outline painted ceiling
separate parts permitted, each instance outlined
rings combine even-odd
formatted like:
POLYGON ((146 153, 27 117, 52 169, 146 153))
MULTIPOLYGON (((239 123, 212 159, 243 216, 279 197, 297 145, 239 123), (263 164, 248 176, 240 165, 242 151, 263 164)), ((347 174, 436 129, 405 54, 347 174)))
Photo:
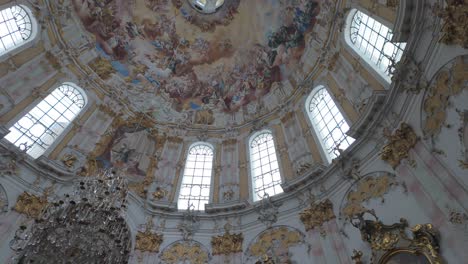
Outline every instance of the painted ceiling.
POLYGON ((88 64, 109 86, 123 87, 115 83, 125 83, 125 97, 136 109, 155 118, 158 122, 166 122, 207 125, 217 127, 242 124, 256 117, 266 99, 276 90, 288 87, 295 88, 293 84, 302 82, 305 74, 318 58, 307 57, 314 29, 317 23, 323 0, 227 0, 217 13, 207 15, 202 14, 191 7, 187 0, 73 0, 74 9, 87 33, 94 36, 98 58, 88 64))

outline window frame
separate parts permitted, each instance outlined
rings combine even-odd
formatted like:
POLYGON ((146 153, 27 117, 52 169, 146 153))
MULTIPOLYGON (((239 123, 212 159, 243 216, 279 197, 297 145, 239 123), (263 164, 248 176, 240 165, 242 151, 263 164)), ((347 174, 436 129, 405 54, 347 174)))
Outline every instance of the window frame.
POLYGON ((213 154, 211 174, 210 179, 209 198, 207 202, 203 208, 195 209, 195 211, 201 212, 205 211, 206 207, 206 205, 210 204, 213 200, 214 177, 215 173, 216 151, 215 147, 211 143, 200 141, 192 143, 185 151, 184 156, 184 166, 180 173, 180 179, 178 183, 178 186, 176 196, 177 200, 176 201, 178 211, 183 211, 188 209, 181 209, 179 206, 180 192, 181 192, 185 174, 188 158, 191 149, 199 145, 204 145, 212 149, 213 154))
MULTIPOLYGON (((383 71, 366 55, 361 52, 359 48, 355 46, 351 39, 351 27, 354 17, 358 11, 375 20, 385 26, 391 31, 393 32, 393 24, 389 22, 378 16, 371 14, 366 10, 360 7, 353 7, 348 13, 345 22, 343 33, 344 43, 347 50, 359 61, 364 62, 360 64, 379 81, 387 90, 391 83, 391 76, 388 75, 383 71)), ((402 58, 404 55, 406 49, 403 49, 402 58)))
MULTIPOLYGON (((69 132, 73 127, 73 122, 81 117, 87 111, 90 106, 89 100, 90 100, 86 91, 74 83, 67 81, 65 82, 58 82, 50 87, 44 95, 40 96, 21 111, 13 118, 2 126, 8 131, 1 139, 2 141, 7 142, 12 145, 20 151, 20 148, 13 143, 6 139, 7 135, 11 132, 8 130, 12 127, 20 120, 43 101, 48 96, 53 92, 58 89, 63 85, 67 85, 71 86, 77 90, 83 97, 84 101, 83 106, 73 119, 66 126, 57 136, 49 146, 44 150, 42 154, 35 158, 29 155, 27 156, 36 160, 43 156, 48 156, 63 139, 69 132)), ((53 121, 56 122, 56 120, 53 121)))
POLYGON ((29 38, 18 45, 2 53, 0 51, 0 62, 19 53, 30 47, 34 46, 40 39, 38 38, 39 32, 39 26, 36 18, 32 12, 32 8, 27 3, 23 3, 23 1, 18 2, 20 3, 14 2, 10 2, 0 6, 0 10, 2 10, 16 6, 23 8, 28 15, 31 21, 31 35, 29 38))
MULTIPOLYGON (((327 85, 323 84, 317 84, 311 91, 304 102, 304 106, 303 110, 304 110, 308 120, 310 127, 313 131, 311 134, 316 142, 319 142, 319 150, 323 160, 330 164, 332 161, 332 157, 327 153, 327 149, 324 143, 324 138, 323 140, 318 128, 313 120, 311 111, 309 111, 312 100, 319 90, 324 89, 329 95, 346 123, 351 129, 352 123, 348 117, 346 113, 342 107, 341 104, 337 103, 336 99, 333 94, 330 90, 327 85)), ((351 147, 355 139, 353 140, 347 148, 351 147)), ((349 137, 346 133, 345 131, 344 135, 349 137)))
POLYGON ((266 128, 255 132, 249 136, 249 140, 245 143, 247 144, 246 149, 247 159, 248 167, 247 165, 248 171, 248 181, 250 185, 250 193, 253 202, 259 202, 263 199, 261 198, 256 199, 257 195, 255 191, 254 178, 252 167, 252 152, 251 145, 255 138, 264 133, 267 132, 271 134, 273 139, 273 143, 275 148, 275 153, 277 160, 279 173, 281 181, 279 185, 282 190, 282 192, 270 196, 270 197, 282 195, 284 192, 282 185, 286 181, 282 172, 283 170, 279 152, 278 143, 277 145, 276 135, 273 129, 266 128))

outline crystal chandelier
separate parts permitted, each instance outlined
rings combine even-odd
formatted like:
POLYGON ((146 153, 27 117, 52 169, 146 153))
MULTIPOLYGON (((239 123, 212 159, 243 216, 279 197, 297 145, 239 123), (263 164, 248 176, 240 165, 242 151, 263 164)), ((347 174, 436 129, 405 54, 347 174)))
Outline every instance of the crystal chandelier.
POLYGON ((65 194, 63 198, 50 202, 41 213, 38 219, 29 225, 23 225, 16 231, 14 239, 10 243, 11 248, 19 253, 13 258, 16 263, 94 263, 98 264, 105 263, 115 264, 128 262, 131 245, 131 238, 129 229, 124 219, 126 207, 127 187, 126 181, 123 176, 108 171, 101 173, 94 177, 84 177, 79 181, 75 182, 72 194, 65 194))

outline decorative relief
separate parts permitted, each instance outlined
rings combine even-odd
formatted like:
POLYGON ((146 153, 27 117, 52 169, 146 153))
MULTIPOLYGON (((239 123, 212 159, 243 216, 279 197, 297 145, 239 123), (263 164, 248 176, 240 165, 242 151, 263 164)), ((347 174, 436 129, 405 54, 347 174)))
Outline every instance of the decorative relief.
POLYGON ((353 260, 354 264, 364 264, 362 260, 363 253, 360 251, 354 249, 353 252, 353 254, 351 258, 353 260))
POLYGON ((290 248, 304 243, 304 235, 297 230, 286 226, 281 226, 269 229, 260 234, 252 243, 249 247, 246 253, 249 257, 260 261, 259 263, 293 263, 291 259, 290 248), (265 262, 265 260, 269 260, 270 258, 271 262, 265 262))
POLYGON ((393 72, 392 81, 396 83, 400 83, 400 87, 405 91, 417 94, 423 90, 427 88, 428 83, 424 76, 424 72, 419 65, 412 57, 406 56, 397 63, 393 72))
POLYGON ((407 259, 409 254, 411 259, 416 257, 417 261, 396 261, 399 263, 424 263, 439 264, 443 263, 439 253, 439 248, 438 233, 434 228, 432 224, 418 224, 411 229, 412 237, 408 236, 406 230, 408 226, 407 220, 402 218, 399 223, 388 225, 383 224, 373 213, 374 220, 364 220, 364 212, 353 218, 350 222, 361 231, 362 240, 370 244, 372 251, 371 263, 394 263, 390 260, 397 258, 407 259), (395 257, 400 254, 402 255, 395 257))
POLYGON ((336 218, 336 217, 333 211, 333 203, 328 199, 324 201, 319 203, 314 203, 307 209, 306 209, 300 213, 300 219, 304 225, 306 232, 315 228, 320 228, 322 236, 324 236, 325 232, 323 229, 323 224, 331 220, 336 218))
POLYGON ((31 218, 38 219, 42 211, 47 205, 48 203, 47 198, 47 194, 41 197, 36 196, 32 194, 26 193, 28 192, 23 192, 18 198, 18 199, 13 209, 19 213, 24 214, 31 218))
POLYGON ((17 164, 18 160, 15 154, 11 153, 0 153, 0 176, 8 176, 17 175, 18 171, 18 166, 17 164))
POLYGON ((153 198, 157 200, 161 200, 168 195, 168 191, 166 189, 159 187, 158 186, 153 194, 153 198))
POLYGON ((68 168, 70 169, 74 167, 76 162, 77 162, 77 157, 75 155, 71 154, 66 154, 60 159, 63 164, 68 168))
POLYGON ((466 82, 466 77, 468 74, 468 68, 465 60, 468 57, 459 57, 450 68, 449 70, 443 70, 437 74, 434 84, 430 87, 429 91, 424 100, 424 110, 426 117, 423 128, 424 135, 428 138, 435 138, 440 132, 446 121, 447 115, 447 108, 449 107, 450 103, 449 99, 453 96, 460 94, 467 87, 466 82))
POLYGON ((8 197, 5 190, 1 184, 0 186, 0 214, 8 211, 8 197))
POLYGON ((468 223, 468 215, 465 213, 455 211, 451 211, 450 213, 450 217, 449 221, 453 224, 463 225, 464 223, 465 227, 468 223))
POLYGON ((342 212, 347 219, 351 219, 355 216, 362 213, 370 211, 361 204, 368 201, 372 199, 380 199, 384 200, 383 196, 394 186, 396 186, 399 184, 389 174, 385 174, 379 177, 368 177, 361 180, 354 191, 349 192, 346 198, 347 202, 346 206, 342 210, 342 212))
POLYGON ((149 218, 147 223, 146 226, 146 230, 143 232, 138 232, 136 238, 135 246, 135 250, 138 250, 144 252, 154 252, 158 253, 160 249, 160 247, 163 241, 163 235, 154 233, 151 230, 153 226, 153 219, 149 218))
POLYGON ((207 250, 199 243, 194 241, 179 241, 167 247, 162 253, 160 257, 162 263, 169 264, 187 263, 196 264, 204 264, 208 263, 209 259, 209 254, 207 250))
MULTIPOLYGON (((399 130, 398 128, 392 135, 386 129, 384 132, 385 137, 388 139, 388 143, 383 147, 381 154, 381 158, 388 163, 395 169, 399 165, 403 159, 409 158, 409 151, 417 144, 418 138, 413 129, 407 123, 402 123, 399 130)), ((413 164, 414 164, 414 161, 409 161, 413 164)))
POLYGON ((446 0, 446 6, 443 8, 437 5, 435 9, 438 16, 443 19, 444 23, 442 30, 443 35, 439 42, 449 45, 458 45, 468 49, 468 27, 466 26, 468 23, 468 2, 465 0, 446 0))
POLYGON ((261 201, 260 207, 256 208, 259 215, 258 220, 264 224, 269 228, 275 223, 277 222, 277 217, 279 212, 278 210, 279 206, 273 203, 273 202, 270 196, 266 193, 261 201))
POLYGON ((198 231, 200 225, 200 221, 193 205, 192 205, 184 212, 182 221, 178 226, 178 228, 182 234, 183 238, 183 240, 190 240, 192 239, 194 234, 198 231))
POLYGON ((230 234, 228 230, 224 235, 220 236, 212 237, 211 243, 212 247, 212 254, 215 255, 227 255, 242 252, 243 237, 243 233, 237 234, 230 234))

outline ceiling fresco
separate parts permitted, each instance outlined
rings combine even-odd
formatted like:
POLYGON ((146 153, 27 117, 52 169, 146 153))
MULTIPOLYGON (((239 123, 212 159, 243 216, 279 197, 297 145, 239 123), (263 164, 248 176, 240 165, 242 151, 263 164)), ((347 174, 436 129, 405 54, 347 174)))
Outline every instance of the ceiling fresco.
POLYGON ((125 82, 127 100, 140 111, 150 115, 162 122, 178 122, 186 119, 195 124, 210 125, 225 125, 215 121, 221 116, 233 114, 245 110, 248 105, 257 103, 268 94, 279 86, 285 85, 298 69, 302 70, 305 58, 309 40, 320 11, 320 0, 257 0, 253 1, 239 0, 227 1, 215 14, 205 15, 198 12, 185 0, 136 0, 132 1, 110 0, 72 0, 76 12, 85 30, 94 36, 96 43, 95 48, 100 57, 89 65, 110 85, 117 83, 116 79, 125 82))

